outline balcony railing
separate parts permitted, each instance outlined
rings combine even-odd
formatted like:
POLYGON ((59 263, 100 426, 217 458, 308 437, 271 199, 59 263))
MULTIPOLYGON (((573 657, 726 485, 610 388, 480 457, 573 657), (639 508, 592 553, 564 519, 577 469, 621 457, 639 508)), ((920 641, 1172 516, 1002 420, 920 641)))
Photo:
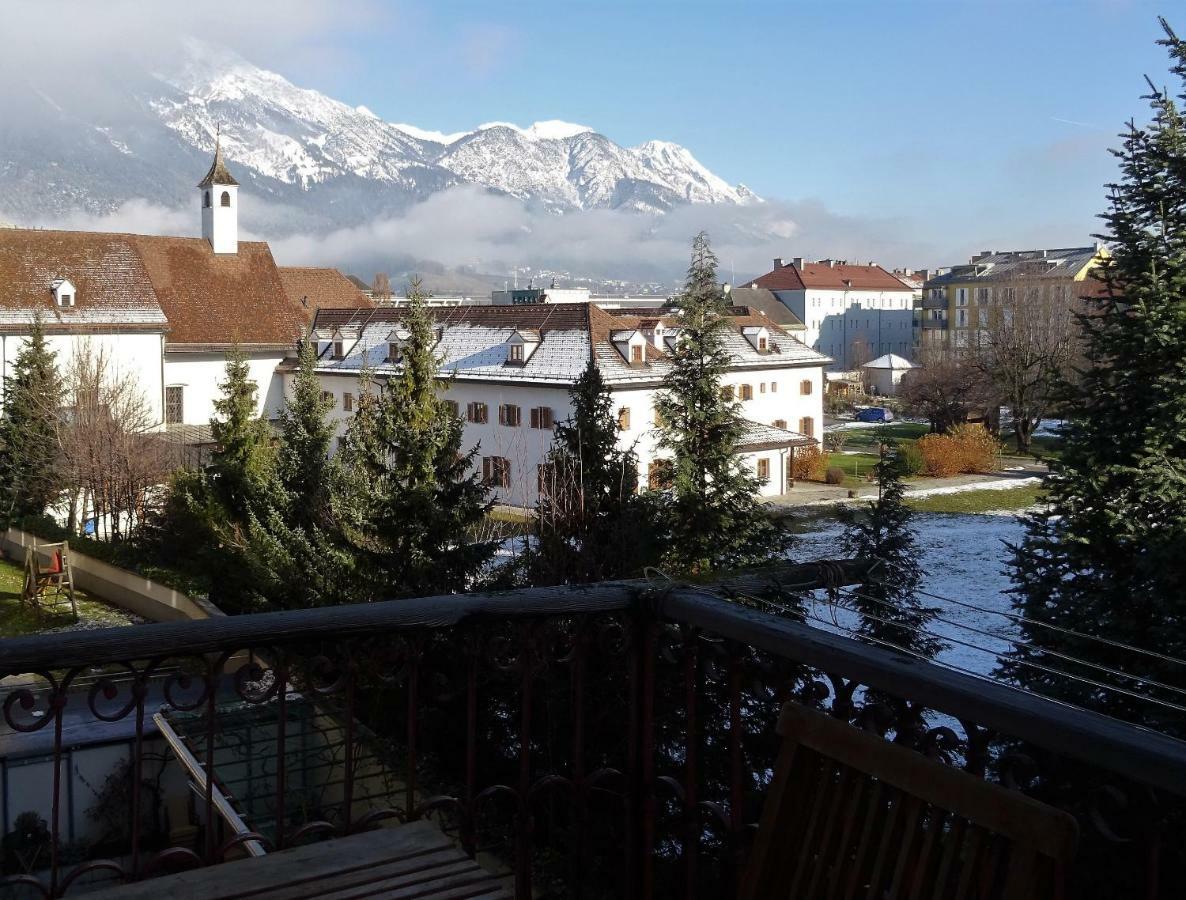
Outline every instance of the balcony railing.
POLYGON ((44 735, 52 773, 42 803, 49 830, 42 856, 6 881, 11 896, 73 896, 100 879, 143 879, 179 866, 205 865, 397 821, 431 818, 484 865, 505 867, 519 897, 732 897, 753 836, 779 742, 773 730, 782 701, 793 698, 972 772, 1070 809, 1081 822, 1083 860, 1106 858, 1122 891, 1100 884, 1081 886, 1087 896, 1181 897, 1186 888, 1182 864, 1186 745, 1171 738, 761 611, 739 599, 836 581, 836 563, 745 576, 711 587, 631 582, 409 600, 0 641, 4 720, 14 747, 22 736, 44 735), (130 764, 125 822, 105 858, 72 859, 63 824, 72 774, 65 764, 77 721, 126 724, 130 764), (194 823, 169 822, 173 835, 192 823, 196 836, 174 845, 155 822, 157 796, 145 787, 167 731, 188 756, 194 823))

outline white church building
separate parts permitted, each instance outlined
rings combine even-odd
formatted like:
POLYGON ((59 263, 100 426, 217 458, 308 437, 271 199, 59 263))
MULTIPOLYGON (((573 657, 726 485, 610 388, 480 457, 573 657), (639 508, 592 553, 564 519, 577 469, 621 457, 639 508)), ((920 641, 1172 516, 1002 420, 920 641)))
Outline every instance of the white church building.
POLYGON ((337 270, 277 267, 267 243, 238 240, 239 186, 226 167, 220 148, 197 190, 201 227, 200 238, 11 228, 0 229, 0 368, 7 377, 37 315, 62 371, 67 371, 71 357, 83 347, 104 355, 112 375, 133 376, 161 427, 189 430, 199 442, 214 411, 228 351, 237 346, 246 354, 258 391, 259 413, 272 418, 284 402, 282 363, 296 354, 294 349, 320 306, 367 308, 372 303, 337 270))
MULTIPOLYGON (((575 304, 430 308, 438 334, 436 349, 447 384, 445 396, 465 422, 464 448, 477 447, 478 466, 502 503, 530 506, 537 500, 555 424, 571 417, 570 389, 592 359, 611 391, 623 448, 632 447, 638 456, 640 484, 658 486, 666 453, 657 444, 654 397, 670 367, 669 354, 680 330, 678 314, 669 309, 604 310, 591 303, 575 304)), ((722 385, 740 404, 747 430, 736 451, 763 482, 764 496, 783 494, 790 486, 795 448, 817 444, 823 425, 823 369, 831 360, 801 343, 765 316, 743 307, 732 307, 726 341, 733 363, 722 385)), ((320 356, 318 374, 324 393, 332 398, 339 437, 356 410, 364 372, 379 381, 400 371, 401 348, 407 337, 402 308, 382 307, 367 311, 322 309, 316 318, 312 335, 320 356)))

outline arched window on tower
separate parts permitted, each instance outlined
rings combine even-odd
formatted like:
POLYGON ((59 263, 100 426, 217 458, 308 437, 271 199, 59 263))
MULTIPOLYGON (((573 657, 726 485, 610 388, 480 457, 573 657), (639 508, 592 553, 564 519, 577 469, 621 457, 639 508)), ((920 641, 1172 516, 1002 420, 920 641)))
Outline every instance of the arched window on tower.
POLYGON ((229 191, 223 191, 221 196, 220 203, 222 207, 231 207, 231 200, 229 191))
POLYGON ((211 195, 209 191, 204 191, 204 202, 203 204, 205 208, 211 208, 211 195))

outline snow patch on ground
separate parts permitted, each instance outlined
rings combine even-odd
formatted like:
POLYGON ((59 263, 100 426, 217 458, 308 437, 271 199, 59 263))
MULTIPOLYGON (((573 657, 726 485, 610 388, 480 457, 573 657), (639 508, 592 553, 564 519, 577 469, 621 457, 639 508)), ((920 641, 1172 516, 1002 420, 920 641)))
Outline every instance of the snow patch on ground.
POLYGON ((1004 490, 1040 484, 1041 479, 1035 476, 1023 478, 1009 478, 932 488, 914 489, 907 489, 906 494, 912 498, 952 494, 971 491, 990 490, 1004 490))

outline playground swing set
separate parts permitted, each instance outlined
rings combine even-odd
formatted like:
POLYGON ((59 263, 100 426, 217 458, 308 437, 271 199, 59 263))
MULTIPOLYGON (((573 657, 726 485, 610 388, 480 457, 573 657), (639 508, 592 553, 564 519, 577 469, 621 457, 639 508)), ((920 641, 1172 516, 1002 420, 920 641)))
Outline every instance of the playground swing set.
POLYGON ((69 544, 64 542, 27 546, 25 553, 25 575, 21 603, 30 606, 39 618, 48 613, 56 613, 63 606, 68 604, 75 620, 79 620, 73 580, 69 544), (42 555, 48 556, 48 562, 43 562, 42 555))

